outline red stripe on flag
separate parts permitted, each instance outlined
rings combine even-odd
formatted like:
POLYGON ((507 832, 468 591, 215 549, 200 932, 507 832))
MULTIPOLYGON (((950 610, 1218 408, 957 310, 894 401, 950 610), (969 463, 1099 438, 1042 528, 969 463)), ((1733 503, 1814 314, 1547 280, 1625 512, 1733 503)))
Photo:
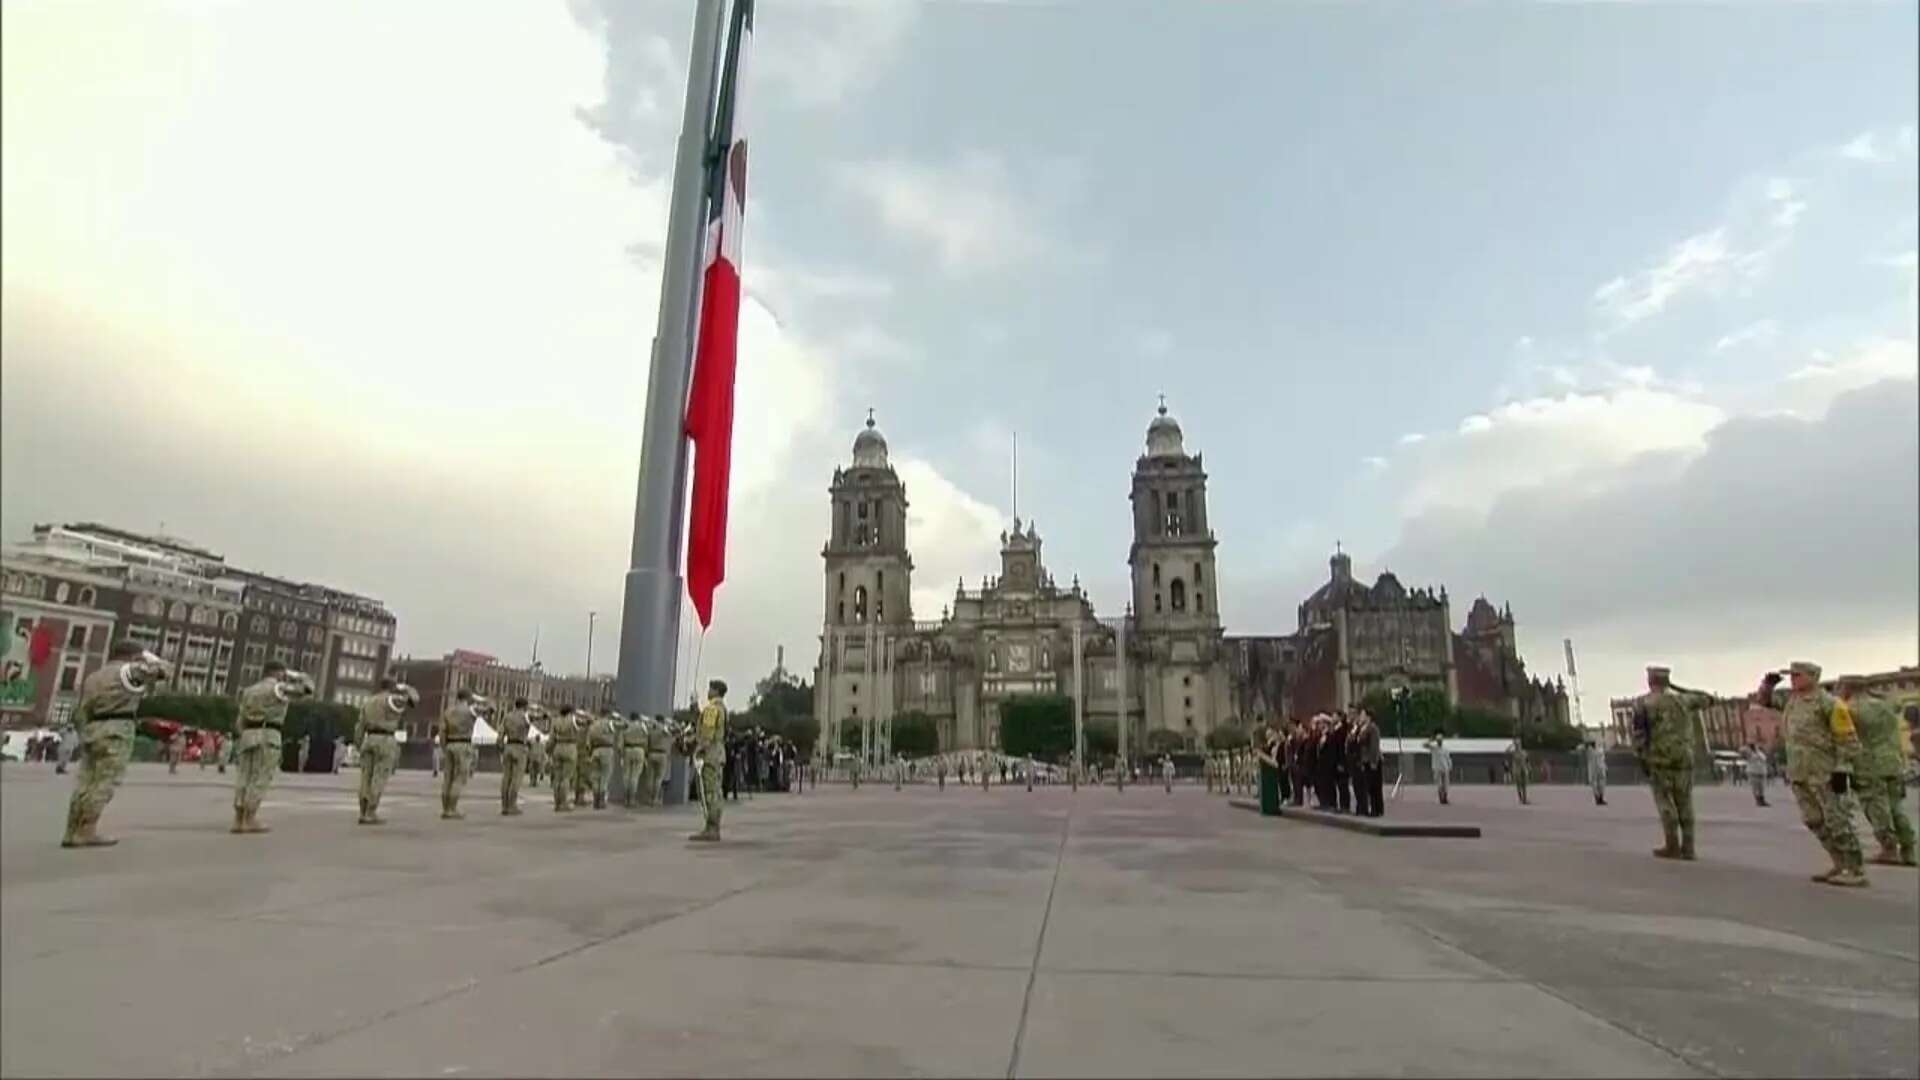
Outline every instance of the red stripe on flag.
POLYGON ((690 507, 687 557, 688 591, 703 629, 711 624, 713 593, 725 577, 725 555, 741 277, 726 258, 715 258, 708 266, 705 277, 696 357, 686 417, 686 433, 697 449, 690 507))

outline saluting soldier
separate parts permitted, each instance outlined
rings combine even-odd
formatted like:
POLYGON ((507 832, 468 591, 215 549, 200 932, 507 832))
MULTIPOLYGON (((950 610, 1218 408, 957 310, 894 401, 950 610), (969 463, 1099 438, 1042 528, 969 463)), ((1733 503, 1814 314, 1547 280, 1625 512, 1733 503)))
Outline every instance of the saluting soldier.
POLYGON ((511 816, 523 813, 518 806, 522 778, 527 766, 529 737, 532 725, 526 698, 516 698, 511 709, 506 715, 501 725, 502 757, 501 802, 503 815, 511 816))
POLYGON ((1812 876, 1816 882, 1846 887, 1866 886, 1861 847, 1853 823, 1854 810, 1853 773, 1861 745, 1849 707, 1819 687, 1820 666, 1801 660, 1789 666, 1790 690, 1779 692, 1780 673, 1767 673, 1755 698, 1782 711, 1788 750, 1788 778, 1806 828, 1817 836, 1833 863, 1830 870, 1812 876))
POLYGON ((418 693, 390 677, 381 679, 380 691, 361 705, 356 723, 355 738, 361 770, 359 790, 360 815, 358 824, 378 825, 385 823, 377 812, 385 788, 397 764, 398 750, 396 735, 405 712, 419 703, 418 693))
POLYGON ((142 699, 155 683, 170 677, 166 663, 134 641, 120 641, 111 648, 109 663, 83 680, 72 726, 77 731, 79 761, 61 846, 70 848, 112 846, 119 841, 97 834, 97 824, 112 799, 130 761, 135 737, 136 714, 142 699))
POLYGON ((456 701, 441 720, 440 738, 443 751, 442 798, 442 819, 459 819, 465 817, 458 809, 459 799, 473 771, 476 753, 471 739, 477 722, 484 717, 486 699, 463 687, 456 695, 456 701))
POLYGON ((561 706, 549 733, 551 777, 555 812, 570 812, 572 808, 569 797, 575 780, 579 736, 572 704, 561 706))
POLYGON ((1692 795, 1695 732, 1694 708, 1710 703, 1712 696, 1672 685, 1669 667, 1654 665, 1646 669, 1649 692, 1636 703, 1636 730, 1645 733, 1637 735, 1636 750, 1640 753, 1651 786, 1663 831, 1665 845, 1652 853, 1659 858, 1695 859, 1695 819, 1692 795))
POLYGON ((240 748, 235 788, 233 833, 263 833, 271 830, 258 822, 258 810, 281 765, 285 716, 292 699, 309 696, 315 691, 311 679, 303 672, 289 672, 281 662, 269 661, 263 668, 263 678, 241 692, 238 714, 240 748))
POLYGON ((1910 866, 1916 865, 1916 841, 1914 825, 1907 817, 1904 806, 1906 757, 1901 718, 1889 701, 1877 694, 1864 693, 1859 679, 1850 677, 1839 681, 1839 697, 1852 712, 1862 747, 1855 774, 1861 808, 1880 847, 1871 861, 1879 865, 1910 866))

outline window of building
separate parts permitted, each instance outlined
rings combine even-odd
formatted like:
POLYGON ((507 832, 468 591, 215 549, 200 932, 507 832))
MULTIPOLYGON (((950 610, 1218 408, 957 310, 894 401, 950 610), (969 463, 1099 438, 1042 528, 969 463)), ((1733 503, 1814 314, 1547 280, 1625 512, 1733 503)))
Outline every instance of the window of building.
POLYGON ((1181 579, 1175 578, 1170 585, 1170 606, 1175 611, 1184 611, 1186 604, 1186 595, 1184 583, 1181 579))
POLYGON ((178 659, 183 637, 179 631, 171 630, 165 633, 163 655, 170 659, 178 659))
POLYGON ((1051 667, 1051 656, 1050 647, 1043 645, 1040 654, 1040 668, 1048 671, 1051 667))
POLYGON ((843 594, 846 590, 846 576, 844 572, 838 573, 838 591, 843 594))
POLYGON ((854 593, 854 618, 856 622, 865 622, 867 614, 867 592, 864 586, 857 586, 854 593))
POLYGON ((317 644, 323 640, 323 632, 321 628, 317 626, 308 628, 307 639, 309 643, 317 644))
POLYGON ((293 661, 293 649, 287 646, 275 646, 272 653, 272 659, 284 665, 291 665, 293 661))
POLYGON ((256 615, 250 619, 249 625, 251 633, 258 634, 266 634, 269 630, 269 622, 265 616, 256 615))
POLYGON ((1152 567, 1152 583, 1157 587, 1161 582, 1161 569, 1160 564, 1154 563, 1152 567))
POLYGON ((920 674, 920 689, 922 694, 930 696, 937 691, 937 677, 934 672, 928 671, 920 674))
POLYGON ((55 603, 65 604, 68 600, 70 591, 70 587, 67 583, 63 582, 58 584, 55 590, 55 603))
POLYGON ((838 601, 836 607, 836 622, 844 623, 846 620, 846 606, 844 601, 838 601))
POLYGON ((1191 686, 1191 675, 1182 675, 1182 686, 1191 686))
POLYGON ((67 640, 68 648, 83 650, 87 647, 88 634, 89 628, 83 624, 70 627, 67 640))
POLYGON ((279 631, 279 637, 285 640, 295 640, 297 637, 297 626, 292 620, 285 620, 280 624, 279 631))
POLYGON ((1197 562, 1193 564, 1193 571, 1192 575, 1195 585, 1197 586, 1203 583, 1203 571, 1201 563, 1197 562))
POLYGON ((1195 612, 1204 612, 1204 595, 1197 588, 1194 595, 1195 612))
POLYGON ((59 682, 59 690, 64 691, 74 691, 78 685, 80 670, 79 666, 67 666, 62 669, 59 682))
POLYGON ((1154 611, 1159 614, 1162 610, 1162 597, 1158 592, 1154 596, 1154 611))
POLYGON ((1192 709, 1192 697, 1187 697, 1183 699, 1184 708, 1192 709))
POLYGON ((855 682, 850 684, 850 693, 857 695, 859 692, 859 684, 855 682))
POLYGON ((222 629, 230 632, 237 631, 238 625, 238 615, 230 612, 223 615, 221 622, 222 629))
POLYGON ((857 516, 858 520, 863 521, 867 520, 869 516, 869 505, 867 501, 863 500, 857 504, 857 516))
POLYGON ((175 600, 172 604, 168 614, 170 619, 176 621, 185 621, 188 616, 188 612, 187 605, 183 602, 175 600))
POLYGON ((989 648, 987 655, 987 671, 998 671, 998 652, 997 648, 989 648))

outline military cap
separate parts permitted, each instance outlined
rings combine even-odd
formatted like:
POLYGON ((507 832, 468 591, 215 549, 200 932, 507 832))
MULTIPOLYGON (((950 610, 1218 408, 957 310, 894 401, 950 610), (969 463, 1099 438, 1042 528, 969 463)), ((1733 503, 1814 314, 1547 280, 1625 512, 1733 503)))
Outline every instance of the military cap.
POLYGON ((1796 675, 1803 675, 1813 678, 1818 679, 1823 671, 1819 664, 1807 661, 1794 661, 1789 666, 1789 673, 1796 675))
POLYGON ((725 681, 717 678, 709 681, 709 692, 723 697, 727 692, 728 688, 725 681))
POLYGON ((1670 676, 1671 672, 1671 668, 1663 665, 1648 665, 1646 669, 1646 674, 1651 677, 1662 678, 1666 678, 1670 676))

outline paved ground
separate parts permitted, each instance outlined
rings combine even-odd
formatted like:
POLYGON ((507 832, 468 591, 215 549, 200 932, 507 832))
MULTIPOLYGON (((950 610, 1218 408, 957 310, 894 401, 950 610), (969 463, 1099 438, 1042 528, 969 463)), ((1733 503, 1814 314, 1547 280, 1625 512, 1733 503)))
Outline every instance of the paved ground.
POLYGON ((399 778, 385 829, 355 828, 351 776, 281 779, 266 810, 271 836, 230 836, 220 776, 137 765, 107 820, 122 846, 90 852, 56 847, 68 784, 38 766, 6 765, 0 781, 0 1074, 693 1075, 1913 1075, 1920 1071, 1920 885, 1913 871, 1880 870, 1870 890, 1834 891, 1805 881, 1821 860, 1787 804, 1761 811, 1739 790, 1702 791, 1704 860, 1687 866, 1649 859, 1657 831, 1645 789, 1617 789, 1604 810, 1575 788, 1542 788, 1524 811, 1504 789, 1462 788, 1444 811, 1422 789, 1390 812, 1480 822, 1483 840, 1385 839, 1255 816, 1195 790, 946 790, 835 789, 730 806, 725 846, 687 845, 692 810, 500 817, 481 797, 465 822, 441 823, 424 775, 399 778))

